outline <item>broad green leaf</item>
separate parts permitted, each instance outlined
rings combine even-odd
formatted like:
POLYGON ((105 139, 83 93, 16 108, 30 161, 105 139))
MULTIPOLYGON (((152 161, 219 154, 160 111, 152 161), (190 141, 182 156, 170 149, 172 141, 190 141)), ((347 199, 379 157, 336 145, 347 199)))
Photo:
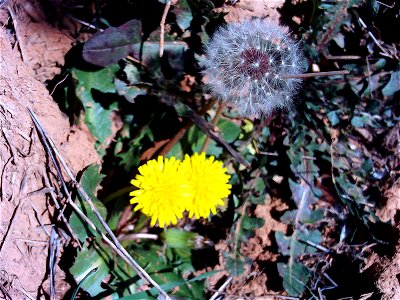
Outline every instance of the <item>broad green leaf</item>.
POLYGON ((311 207, 317 202, 317 200, 314 195, 310 187, 304 181, 300 184, 290 179, 289 180, 289 185, 292 192, 293 199, 297 207, 294 222, 305 224, 310 222, 306 222, 310 219, 311 214, 314 212, 311 207))
MULTIPOLYGON (((307 224, 311 224, 316 222, 322 219, 324 215, 324 211, 322 210, 312 210, 310 209, 306 211, 301 215, 301 222, 307 224)), ((286 224, 293 224, 295 220, 296 217, 299 213, 297 209, 294 210, 288 211, 287 211, 281 216, 280 221, 286 224)))
POLYGON ((380 87, 382 86, 383 82, 381 81, 382 75, 378 73, 378 74, 373 75, 368 77, 368 83, 367 87, 363 92, 361 96, 364 97, 368 97, 369 95, 380 87))
POLYGON ((208 0, 188 0, 189 3, 198 10, 202 12, 203 13, 213 10, 215 7, 212 1, 208 0))
POLYGON ((240 127, 231 121, 225 119, 221 119, 218 123, 218 127, 220 131, 220 133, 222 137, 226 142, 231 143, 235 141, 238 137, 240 133, 240 127))
MULTIPOLYGON (((173 282, 169 282, 164 284, 159 285, 163 290, 167 292, 171 290, 186 284, 191 284, 204 280, 218 272, 219 271, 211 271, 200 275, 188 280, 181 280, 173 282)), ((121 300, 127 300, 150 299, 155 299, 153 295, 153 297, 148 295, 148 293, 155 295, 157 294, 156 290, 157 289, 153 288, 150 291, 146 292, 142 292, 119 298, 121 300)), ((195 299, 193 300, 199 299, 199 300, 204 298, 200 298, 203 296, 204 290, 202 290, 201 293, 195 293, 191 293, 188 295, 182 295, 187 299, 195 299), (191 294, 192 294, 192 297, 188 298, 187 297, 191 294)))
POLYGON ((127 64, 124 69, 124 73, 126 74, 127 79, 130 84, 137 84, 141 83, 141 78, 140 73, 137 67, 131 64, 127 64))
MULTIPOLYGON (((79 250, 76 258, 73 265, 70 269, 72 275, 77 283, 81 282, 82 280, 92 269, 97 268, 96 272, 90 276, 82 283, 81 288, 87 292, 93 297, 106 290, 101 286, 103 281, 108 275, 110 270, 107 265, 109 262, 105 260, 105 256, 99 254, 99 252, 93 247, 89 249, 85 246, 82 250, 79 250)), ((112 257, 111 253, 107 253, 111 256, 108 257, 112 257)))
MULTIPOLYGON (((184 54, 188 47, 186 43, 181 41, 166 41, 164 44, 164 52, 163 57, 160 58, 159 54, 160 48, 160 43, 157 41, 148 41, 143 44, 142 62, 147 68, 152 77, 157 80, 158 84, 164 86, 171 83, 175 84, 181 80, 184 69, 184 54), (167 75, 162 71, 168 70, 167 75)), ((137 50, 140 50, 140 44, 136 44, 137 50)))
POLYGON ((117 102, 113 101, 112 96, 109 95, 105 96, 107 103, 104 103, 104 98, 100 101, 94 93, 97 91, 106 94, 114 93, 116 92, 114 84, 115 73, 119 70, 119 65, 113 65, 109 67, 95 72, 88 72, 76 69, 72 69, 71 74, 76 81, 75 90, 76 95, 81 102, 85 110, 85 115, 84 120, 90 131, 99 143, 97 149, 100 153, 104 153, 104 149, 107 145, 107 140, 112 134, 111 125, 112 127, 111 114, 117 107, 117 102))
MULTIPOLYGON (((264 179, 262 177, 258 177, 254 179, 254 190, 259 193, 262 194, 263 194, 266 187, 266 185, 264 179)), ((264 198, 266 197, 264 196, 263 196, 264 198)))

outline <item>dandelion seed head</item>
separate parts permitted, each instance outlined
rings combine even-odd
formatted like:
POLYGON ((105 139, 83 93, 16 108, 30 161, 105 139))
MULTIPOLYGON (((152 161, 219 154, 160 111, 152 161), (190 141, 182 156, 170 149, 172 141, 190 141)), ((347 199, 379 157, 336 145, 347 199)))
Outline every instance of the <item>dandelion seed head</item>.
POLYGON ((286 28, 262 19, 256 19, 239 23, 230 24, 216 32, 206 47, 206 57, 203 74, 209 78, 208 86, 211 94, 223 102, 236 106, 240 114, 257 116, 270 114, 274 110, 288 106, 291 102, 292 97, 298 88, 301 80, 297 78, 289 78, 285 76, 294 76, 305 72, 305 62, 302 52, 296 43, 288 37, 286 28))

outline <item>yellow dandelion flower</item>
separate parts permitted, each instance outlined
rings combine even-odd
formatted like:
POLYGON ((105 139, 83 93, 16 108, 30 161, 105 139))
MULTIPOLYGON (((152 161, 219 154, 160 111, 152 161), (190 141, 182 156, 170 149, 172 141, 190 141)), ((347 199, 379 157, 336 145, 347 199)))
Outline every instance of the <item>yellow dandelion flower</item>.
POLYGON ((176 224, 178 219, 183 217, 183 213, 192 196, 189 186, 186 179, 183 174, 178 172, 180 161, 173 158, 164 158, 160 156, 157 160, 154 159, 149 161, 138 169, 140 174, 137 175, 135 179, 131 180, 131 184, 139 188, 129 194, 134 197, 130 201, 131 204, 137 204, 134 210, 141 210, 143 213, 151 218, 151 226, 155 225, 157 221, 161 228, 170 224, 176 224))
POLYGON ((189 181, 189 183, 193 191, 192 201, 189 202, 186 208, 189 213, 189 217, 195 216, 195 218, 208 217, 211 213, 216 215, 216 209, 218 205, 223 205, 225 202, 221 199, 228 197, 230 193, 231 186, 229 183, 230 175, 226 174, 227 169, 223 167, 223 163, 214 159, 213 155, 207 159, 204 152, 200 154, 195 153, 191 158, 187 154, 184 160, 181 164, 180 170, 189 181))

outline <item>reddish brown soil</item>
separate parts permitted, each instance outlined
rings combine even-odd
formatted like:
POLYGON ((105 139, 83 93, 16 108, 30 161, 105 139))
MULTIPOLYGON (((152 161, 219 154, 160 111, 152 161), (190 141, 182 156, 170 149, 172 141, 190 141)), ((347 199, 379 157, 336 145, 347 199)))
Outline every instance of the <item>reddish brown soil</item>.
MULTIPOLYGON (((49 237, 54 209, 46 194, 43 177, 50 164, 28 113, 28 107, 35 112, 72 171, 76 173, 92 163, 98 162, 99 158, 93 146, 93 139, 86 129, 70 126, 67 118, 60 111, 42 82, 60 72, 59 66, 63 64, 65 54, 71 46, 71 37, 44 23, 33 22, 20 4, 13 5, 10 0, 8 4, 13 9, 14 15, 11 19, 6 7, 0 10, 0 123, 1 127, 0 142, 1 197, 0 202, 0 283, 13 299, 38 298, 43 292, 48 293, 48 277, 49 237)), ((56 276, 57 298, 61 298, 67 288, 62 280, 64 273, 57 267, 56 276)), ((61 246, 67 242, 60 237, 61 246)), ((58 259, 62 253, 57 253, 58 259)))

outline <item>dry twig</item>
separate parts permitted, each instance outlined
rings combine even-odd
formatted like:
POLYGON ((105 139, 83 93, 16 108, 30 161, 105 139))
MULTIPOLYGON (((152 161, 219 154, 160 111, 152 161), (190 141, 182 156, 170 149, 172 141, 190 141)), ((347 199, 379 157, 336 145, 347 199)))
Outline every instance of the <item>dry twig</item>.
POLYGON ((3 241, 0 247, 0 261, 2 261, 3 251, 7 246, 10 235, 13 231, 13 230, 15 223, 19 216, 19 214, 23 205, 25 201, 26 197, 23 197, 15 209, 11 219, 10 224, 8 227, 7 231, 3 239, 3 241))
POLYGON ((171 300, 167 294, 148 274, 129 254, 122 246, 96 208, 90 198, 72 173, 71 171, 58 151, 54 143, 40 123, 35 113, 29 108, 29 112, 38 132, 40 135, 46 151, 52 160, 62 184, 63 189, 67 197, 68 204, 72 206, 76 213, 92 228, 101 235, 104 241, 130 266, 134 269, 141 278, 153 286, 160 294, 164 296, 166 300, 171 300), (66 186, 59 164, 61 165, 71 180, 75 187, 90 207, 110 237, 111 241, 99 228, 97 228, 93 223, 77 206, 72 200, 71 196, 66 186))
POLYGON ((8 10, 14 25, 15 32, 16 38, 18 42, 21 53, 22 60, 23 62, 27 62, 28 55, 27 57, 25 46, 21 37, 20 32, 19 24, 18 19, 12 7, 8 6, 7 9, 8 10))
POLYGON ((61 210, 60 209, 61 207, 54 192, 54 188, 51 188, 51 186, 48 178, 44 171, 43 170, 42 175, 43 179, 49 195, 53 202, 56 207, 57 211, 59 212, 59 216, 58 219, 62 218, 61 219, 72 237, 76 242, 80 249, 82 249, 81 243, 80 243, 79 239, 71 227, 68 221, 61 210))
POLYGON ((234 149, 222 138, 220 137, 218 133, 215 132, 215 130, 214 126, 207 122, 201 117, 196 113, 193 110, 192 112, 189 116, 193 123, 198 127, 209 137, 219 144, 238 162, 246 167, 250 167, 250 164, 234 149))
POLYGON ((167 15, 171 5, 172 0, 167 0, 160 23, 160 47, 159 56, 162 57, 164 52, 164 41, 165 27, 165 23, 167 15))
POLYGON ((214 294, 210 299, 211 300, 213 300, 217 299, 218 296, 221 295, 221 294, 231 282, 233 278, 234 277, 230 276, 228 278, 214 294))

